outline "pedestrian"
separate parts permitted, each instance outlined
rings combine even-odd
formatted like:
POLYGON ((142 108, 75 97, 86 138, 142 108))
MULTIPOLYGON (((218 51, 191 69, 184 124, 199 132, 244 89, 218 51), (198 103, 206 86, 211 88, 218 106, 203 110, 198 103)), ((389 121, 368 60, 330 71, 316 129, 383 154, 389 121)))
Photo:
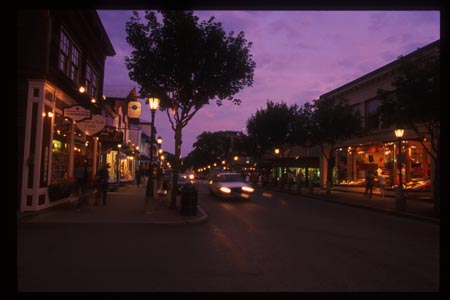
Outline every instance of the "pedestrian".
POLYGON ((368 170, 367 174, 365 178, 366 180, 365 195, 369 195, 368 196, 370 199, 372 196, 373 189, 374 177, 373 172, 372 170, 368 170))
POLYGON ((158 167, 155 168, 157 168, 156 173, 156 189, 157 193, 161 193, 162 185, 162 183, 164 175, 162 168, 158 167))
POLYGON ((303 183, 304 178, 303 173, 299 170, 297 174, 296 182, 297 184, 297 191, 300 195, 301 193, 301 187, 303 183))
POLYGON ((384 172, 383 173, 382 171, 378 177, 378 185, 380 190, 380 194, 383 198, 384 196, 384 191, 385 177, 384 172))
POLYGON ((87 166, 87 160, 83 159, 82 163, 77 166, 74 171, 74 176, 76 181, 76 185, 78 193, 78 200, 76 204, 76 211, 80 211, 82 206, 84 205, 85 200, 87 196, 88 188, 88 180, 89 178, 87 166))
POLYGON ((139 187, 141 183, 141 171, 139 170, 138 169, 135 173, 135 178, 137 187, 139 187))
POLYGON ((108 164, 104 164, 98 171, 96 175, 97 190, 96 197, 96 204, 98 204, 100 199, 102 199, 102 205, 106 205, 107 196, 108 184, 108 177, 109 179, 108 169, 111 166, 108 164))

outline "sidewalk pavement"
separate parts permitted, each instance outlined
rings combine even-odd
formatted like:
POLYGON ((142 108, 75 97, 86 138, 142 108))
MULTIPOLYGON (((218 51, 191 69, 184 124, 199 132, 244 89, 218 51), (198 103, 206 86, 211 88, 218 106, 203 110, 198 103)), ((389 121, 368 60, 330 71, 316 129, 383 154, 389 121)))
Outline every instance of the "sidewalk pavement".
POLYGON ((139 223, 163 225, 172 225, 193 224, 205 221, 208 217, 201 207, 197 205, 197 211, 195 215, 182 215, 180 212, 180 196, 177 197, 177 209, 169 209, 169 197, 151 200, 150 205, 146 205, 145 197, 146 189, 144 186, 137 187, 136 185, 125 185, 119 187, 116 191, 108 192, 107 202, 105 206, 101 205, 95 205, 95 195, 92 191, 89 195, 88 199, 80 211, 76 210, 75 204, 77 200, 77 196, 71 196, 67 202, 47 208, 37 212, 27 212, 19 214, 18 219, 18 223, 139 223))
MULTIPOLYGON (((308 188, 302 188, 301 192, 302 196, 308 197, 330 202, 366 209, 369 209, 385 213, 392 214, 404 217, 413 218, 440 224, 440 217, 436 215, 432 199, 424 197, 414 196, 410 193, 406 193, 406 207, 404 211, 397 211, 396 206, 395 190, 385 190, 383 198, 381 195, 379 189, 374 187, 372 197, 370 198, 364 194, 366 188, 362 187, 338 186, 334 186, 331 190, 331 194, 327 197, 325 189, 314 187, 311 194, 308 188)), ((279 189, 272 187, 260 187, 259 188, 271 190, 294 195, 298 195, 297 191, 279 191, 279 189)))

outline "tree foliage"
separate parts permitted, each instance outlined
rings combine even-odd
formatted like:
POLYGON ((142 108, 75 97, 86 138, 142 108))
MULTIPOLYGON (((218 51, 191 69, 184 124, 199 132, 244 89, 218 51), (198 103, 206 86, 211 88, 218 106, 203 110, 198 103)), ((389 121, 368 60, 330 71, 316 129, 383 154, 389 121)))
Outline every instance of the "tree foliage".
POLYGON ((440 112, 440 55, 426 56, 412 60, 401 56, 398 61, 399 65, 398 72, 392 83, 394 91, 383 90, 379 90, 378 93, 381 103, 379 110, 381 114, 383 123, 386 126, 394 125, 401 126, 415 130, 419 136, 428 136, 432 142, 431 145, 432 149, 426 148, 431 156, 436 159, 436 154, 439 148, 440 112))
POLYGON ((285 102, 275 102, 267 99, 266 108, 258 109, 247 121, 247 131, 249 135, 254 141, 259 148, 261 152, 269 151, 275 148, 280 148, 283 153, 289 152, 293 145, 297 145, 301 139, 306 134, 301 130, 304 128, 300 123, 299 108, 296 104, 288 106, 285 102))
MULTIPOLYGON (((323 146, 328 145, 332 145, 358 135, 361 131, 361 118, 358 110, 348 104, 348 100, 341 98, 324 98, 326 99, 315 100, 312 106, 311 105, 307 111, 310 119, 310 124, 308 128, 310 131, 310 140, 312 144, 323 146)), ((328 158, 327 152, 323 154, 328 158)))
MULTIPOLYGON (((140 97, 157 97, 161 99, 160 108, 166 110, 168 118, 175 133, 175 155, 177 160, 174 166, 173 183, 176 187, 182 140, 182 130, 197 112, 205 105, 215 100, 217 105, 221 105, 223 100, 228 100, 236 104, 240 104, 241 100, 234 97, 242 88, 253 85, 253 73, 255 66, 250 50, 252 43, 246 40, 243 32, 225 34, 221 24, 212 17, 208 20, 200 22, 198 17, 194 15, 192 11, 171 10, 156 11, 145 11, 145 24, 136 11, 126 25, 127 41, 133 48, 131 56, 125 58, 130 79, 140 84, 140 97), (162 19, 161 23, 158 18, 162 19)), ((176 193, 172 193, 172 205, 175 201, 176 193)))
POLYGON ((230 162, 234 155, 243 154, 248 154, 250 150, 248 137, 241 132, 235 131, 223 131, 209 132, 210 131, 201 133, 198 137, 196 141, 193 145, 194 149, 189 154, 185 161, 188 161, 191 167, 197 168, 212 164, 215 162, 219 163, 223 160, 230 162))

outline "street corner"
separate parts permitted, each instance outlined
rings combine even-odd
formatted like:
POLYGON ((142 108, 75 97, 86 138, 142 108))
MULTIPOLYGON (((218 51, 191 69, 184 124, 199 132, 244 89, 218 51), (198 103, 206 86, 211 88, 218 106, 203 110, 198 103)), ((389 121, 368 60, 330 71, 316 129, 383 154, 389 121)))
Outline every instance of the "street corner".
POLYGON ((173 210, 162 208, 155 211, 150 212, 146 212, 147 218, 146 223, 158 225, 179 225, 196 224, 201 223, 207 220, 209 215, 205 212, 202 208, 198 206, 195 215, 184 215, 178 210, 173 210))

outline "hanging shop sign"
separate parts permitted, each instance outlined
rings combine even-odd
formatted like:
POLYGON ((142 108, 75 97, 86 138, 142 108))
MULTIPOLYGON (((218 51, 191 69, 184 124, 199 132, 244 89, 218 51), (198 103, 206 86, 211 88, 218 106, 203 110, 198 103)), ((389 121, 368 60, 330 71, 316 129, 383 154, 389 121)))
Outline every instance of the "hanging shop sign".
POLYGON ((75 105, 63 109, 63 113, 64 117, 66 117, 78 122, 86 119, 90 119, 91 117, 91 110, 85 108, 79 105, 75 105))
POLYGON ((92 119, 87 119, 76 123, 77 128, 81 130, 84 133, 89 136, 93 135, 103 130, 105 126, 106 120, 104 116, 102 115, 93 115, 92 119))
POLYGON ((119 131, 118 131, 113 127, 104 127, 100 132, 98 135, 100 143, 106 143, 104 144, 111 143, 122 143, 123 141, 123 132, 119 131))
POLYGON ((140 118, 141 116, 141 103, 136 101, 130 101, 128 104, 128 111, 127 113, 129 118, 140 118))

